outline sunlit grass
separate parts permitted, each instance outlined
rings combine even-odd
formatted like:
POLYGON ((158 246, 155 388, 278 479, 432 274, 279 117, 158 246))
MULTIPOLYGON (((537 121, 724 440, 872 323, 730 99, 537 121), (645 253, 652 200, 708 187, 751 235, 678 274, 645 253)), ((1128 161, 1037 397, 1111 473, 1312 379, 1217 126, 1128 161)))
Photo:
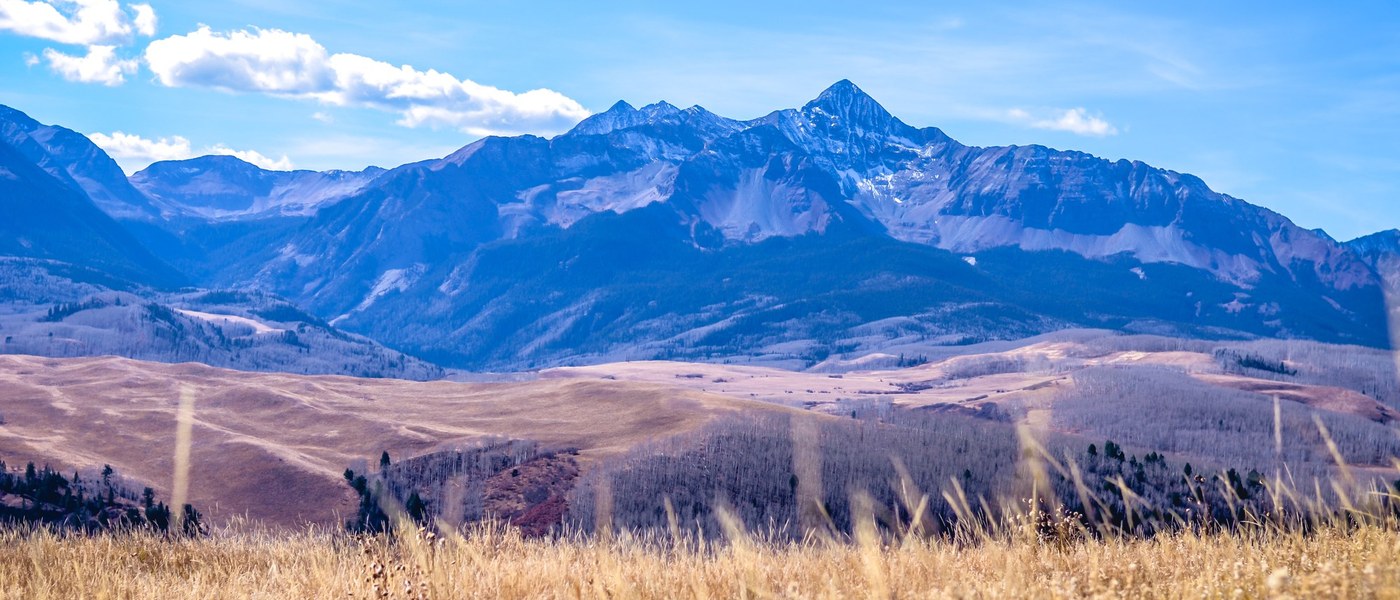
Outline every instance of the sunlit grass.
POLYGON ((743 538, 711 547, 675 547, 663 541, 620 537, 608 542, 576 540, 526 540, 505 529, 483 526, 462 535, 352 538, 329 534, 274 535, 242 533, 176 540, 141 534, 68 538, 44 532, 0 534, 0 596, 7 598, 338 598, 359 597, 435 598, 910 597, 1060 597, 1115 596, 1142 597, 1400 597, 1400 539, 1392 528, 1326 526, 1308 535, 1261 530, 1203 535, 1189 531, 1149 539, 1106 539, 1057 546, 1022 538, 986 539, 972 546, 937 540, 882 541, 873 535, 856 535, 856 541, 771 545, 743 538))

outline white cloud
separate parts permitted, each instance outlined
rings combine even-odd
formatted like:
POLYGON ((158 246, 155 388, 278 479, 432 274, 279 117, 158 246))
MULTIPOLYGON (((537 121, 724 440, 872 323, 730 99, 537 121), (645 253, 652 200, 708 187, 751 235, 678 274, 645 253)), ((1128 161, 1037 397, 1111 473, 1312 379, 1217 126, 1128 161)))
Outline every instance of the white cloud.
POLYGON ((155 11, 147 4, 132 5, 124 9, 117 0, 0 0, 0 30, 7 30, 25 36, 40 38, 66 44, 81 45, 93 45, 125 43, 131 39, 134 32, 149 36, 154 34, 156 21, 155 11))
POLYGON ((111 134, 91 133, 87 137, 120 163, 125 159, 135 159, 150 162, 185 159, 193 156, 190 142, 186 138, 178 136, 153 140, 117 131, 111 134))
POLYGON ((151 42, 145 52, 146 63, 161 83, 171 87, 209 87, 226 91, 259 92, 281 95, 307 95, 326 92, 333 88, 335 77, 329 66, 326 50, 307 35, 274 30, 237 31, 227 34, 213 32, 206 26, 192 33, 172 36, 151 42))
POLYGON ((137 60, 121 59, 116 55, 115 47, 106 45, 92 45, 85 56, 73 56, 51 49, 44 49, 43 56, 52 70, 69 81, 88 83, 99 83, 109 86, 115 86, 125 82, 125 76, 133 74, 137 71, 139 64, 137 60))
POLYGON ((88 135, 89 139, 99 146, 130 173, 144 168, 155 161, 180 160, 206 155, 231 155, 265 169, 274 170, 290 170, 294 166, 286 155, 274 160, 254 150, 237 150, 222 144, 213 145, 196 152, 189 140, 181 136, 164 137, 152 139, 117 131, 110 134, 92 133, 88 135))
POLYGON ((334 122, 334 117, 331 115, 323 111, 317 111, 312 114, 311 118, 321 123, 330 124, 334 122))
POLYGON ((26 52, 22 55, 25 65, 28 67, 32 67, 37 66, 40 62, 39 57, 30 52, 26 52))
POLYGON ((1119 132, 1116 127, 1099 117, 1090 115, 1082 108, 1074 108, 1065 111, 1057 118, 1046 120, 1040 120, 1032 123, 1032 127, 1070 132, 1079 135, 1100 137, 1115 135, 1119 132))
POLYGON ((433 70, 421 71, 407 65, 398 66, 355 54, 330 54, 310 36, 274 29, 256 29, 219 33, 203 27, 194 32, 153 41, 146 50, 146 62, 162 85, 204 87, 237 92, 256 92, 288 97, 313 99, 329 105, 370 107, 400 113, 399 124, 406 126, 450 126, 476 134, 498 133, 557 132, 568 128, 589 114, 579 103, 559 93, 545 88, 517 94, 433 70))
POLYGON ((133 20, 133 25, 137 32, 144 36, 150 37, 155 35, 157 28, 158 19, 154 10, 149 4, 135 4, 131 6, 134 15, 133 20))
POLYGON ((1105 120, 1101 116, 1091 115, 1083 108, 1075 108, 1051 111, 1043 114, 1033 114, 1029 111, 1017 107, 1006 111, 1006 118, 1012 122, 1021 123, 1034 128, 1068 132, 1083 136, 1102 137, 1118 135, 1119 129, 1105 120))

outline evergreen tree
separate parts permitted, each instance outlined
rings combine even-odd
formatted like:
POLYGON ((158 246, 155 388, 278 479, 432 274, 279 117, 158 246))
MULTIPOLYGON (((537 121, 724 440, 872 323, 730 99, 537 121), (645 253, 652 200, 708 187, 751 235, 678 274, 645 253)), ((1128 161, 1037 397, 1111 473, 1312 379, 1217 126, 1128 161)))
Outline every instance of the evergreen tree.
POLYGON ((424 524, 426 515, 426 506, 415 489, 410 495, 405 505, 405 509, 412 520, 416 523, 424 524))

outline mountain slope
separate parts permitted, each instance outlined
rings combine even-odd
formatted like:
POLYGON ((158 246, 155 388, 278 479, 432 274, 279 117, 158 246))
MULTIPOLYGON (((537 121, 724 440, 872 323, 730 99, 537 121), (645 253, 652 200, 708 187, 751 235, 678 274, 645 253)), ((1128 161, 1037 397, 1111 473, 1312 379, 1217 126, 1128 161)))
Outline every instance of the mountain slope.
MULTIPOLYGON (((0 353, 57 356, 116 355, 173 362, 190 361, 243 369, 425 379, 442 377, 443 369, 388 349, 368 339, 342 332, 280 298, 260 293, 210 291, 187 288, 188 278, 154 255, 135 236, 93 202, 92 193, 94 167, 111 163, 109 156, 80 136, 62 128, 41 126, 14 110, 2 109, 0 117, 0 225, 0 353), (13 146, 8 140, 16 139, 24 148, 13 146)), ((124 222, 143 231, 156 231, 153 222, 138 218, 124 222)), ((130 193, 144 199, 121 175, 119 181, 130 193)), ((114 184, 101 189, 123 190, 114 184)))
POLYGON ((384 347, 363 337, 344 333, 283 300, 263 294, 236 291, 183 289, 175 292, 161 292, 87 268, 60 262, 17 258, 0 258, 0 285, 5 301, 0 307, 0 354, 24 354, 53 357, 116 356, 165 362, 197 362, 227 368, 307 374, 329 374, 421 380, 441 378, 443 369, 384 347))
POLYGON ((103 271, 111 275, 157 287, 167 287, 182 283, 185 278, 149 252, 115 221, 101 210, 79 189, 68 185, 34 163, 21 151, 8 143, 0 142, 0 210, 5 216, 0 222, 0 256, 9 256, 56 260, 103 271))
POLYGON ((53 125, 44 125, 15 109, 0 104, 0 140, 10 145, 30 162, 37 165, 64 185, 83 193, 104 212, 116 219, 126 220, 149 221, 159 219, 159 213, 144 195, 133 187, 122 170, 109 156, 86 137, 69 129, 53 125))

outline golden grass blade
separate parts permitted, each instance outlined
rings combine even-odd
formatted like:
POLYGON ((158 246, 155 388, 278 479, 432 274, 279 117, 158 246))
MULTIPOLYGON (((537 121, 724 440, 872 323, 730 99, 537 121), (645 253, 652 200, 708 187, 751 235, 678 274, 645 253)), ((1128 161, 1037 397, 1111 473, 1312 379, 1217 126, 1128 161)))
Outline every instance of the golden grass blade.
POLYGON ((171 504, 173 530, 180 531, 184 515, 183 507, 189 498, 189 479, 195 400, 195 393, 189 386, 183 385, 179 387, 179 401, 176 416, 175 450, 173 464, 171 504))
POLYGON ((1351 470, 1347 464, 1338 447, 1319 415, 1314 414, 1313 417, 1314 422, 1320 433, 1332 458, 1339 468, 1344 480, 1349 484, 1354 483, 1354 479, 1351 470))

